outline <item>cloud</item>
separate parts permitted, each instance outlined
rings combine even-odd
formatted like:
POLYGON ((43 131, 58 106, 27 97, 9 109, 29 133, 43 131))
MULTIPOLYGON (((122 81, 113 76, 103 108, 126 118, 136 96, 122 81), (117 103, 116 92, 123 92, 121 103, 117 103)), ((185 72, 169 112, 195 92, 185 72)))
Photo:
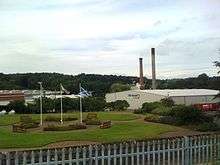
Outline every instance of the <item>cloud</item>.
POLYGON ((212 61, 218 60, 219 55, 215 50, 219 48, 220 11, 216 9, 220 7, 219 1, 196 1, 190 2, 181 0, 173 2, 169 1, 162 1, 128 0, 124 1, 108 0, 104 1, 98 0, 76 0, 72 1, 66 0, 41 0, 37 1, 33 0, 2 0, 0 3, 0 20, 1 24, 0 29, 0 55, 1 59, 0 64, 0 70, 8 73, 15 72, 46 71, 76 74, 83 72, 90 73, 138 75, 138 56, 144 57, 145 71, 146 75, 150 76, 150 47, 156 47, 157 54, 157 68, 159 77, 178 77, 195 75, 201 72, 206 72, 211 75, 217 73, 212 65, 212 61))

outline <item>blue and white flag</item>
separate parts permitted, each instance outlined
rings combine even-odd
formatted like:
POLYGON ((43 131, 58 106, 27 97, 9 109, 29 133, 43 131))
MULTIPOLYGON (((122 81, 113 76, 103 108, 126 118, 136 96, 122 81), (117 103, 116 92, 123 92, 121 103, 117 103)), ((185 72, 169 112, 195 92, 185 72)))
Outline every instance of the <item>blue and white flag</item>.
POLYGON ((80 91, 79 95, 82 97, 88 97, 92 96, 91 92, 89 92, 83 88, 81 87, 80 86, 80 91))

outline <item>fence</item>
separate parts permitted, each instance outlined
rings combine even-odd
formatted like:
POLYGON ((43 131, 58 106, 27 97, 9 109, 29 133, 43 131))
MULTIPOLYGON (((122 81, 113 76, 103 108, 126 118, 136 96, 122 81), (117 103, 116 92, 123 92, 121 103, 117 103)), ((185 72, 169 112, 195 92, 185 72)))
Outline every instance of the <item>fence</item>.
POLYGON ((36 150, 24 151, 4 152, 0 152, 0 165, 18 165, 22 164, 33 165, 47 165, 45 164, 54 165, 147 165, 180 165, 203 164, 215 164, 220 157, 220 135, 200 135, 198 136, 180 137, 163 139, 153 140, 127 142, 114 144, 91 145, 89 146, 75 147, 48 149, 36 150))

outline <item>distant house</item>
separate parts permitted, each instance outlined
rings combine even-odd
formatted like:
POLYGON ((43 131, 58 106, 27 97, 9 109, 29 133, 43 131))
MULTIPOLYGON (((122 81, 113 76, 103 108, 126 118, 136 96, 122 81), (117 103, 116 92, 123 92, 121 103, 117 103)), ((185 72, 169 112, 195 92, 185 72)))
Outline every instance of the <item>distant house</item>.
POLYGON ((0 106, 4 106, 8 104, 12 101, 20 100, 24 100, 24 93, 22 91, 16 90, 0 90, 0 106))

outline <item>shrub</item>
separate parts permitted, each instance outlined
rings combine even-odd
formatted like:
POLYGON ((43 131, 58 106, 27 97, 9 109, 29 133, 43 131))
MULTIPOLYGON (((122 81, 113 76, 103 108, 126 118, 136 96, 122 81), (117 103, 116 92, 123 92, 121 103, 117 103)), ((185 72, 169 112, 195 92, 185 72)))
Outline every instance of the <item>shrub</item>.
POLYGON ((219 130, 219 127, 217 126, 218 125, 212 122, 205 122, 203 123, 198 125, 195 130, 200 131, 206 132, 207 131, 215 131, 219 130))
POLYGON ((176 122, 176 118, 171 116, 160 116, 158 120, 158 122, 165 124, 174 124, 176 122))
POLYGON ((143 104, 142 107, 142 111, 146 113, 148 113, 155 109, 155 108, 160 107, 163 105, 159 102, 155 102, 149 103, 147 102, 143 104))
POLYGON ((143 120, 150 122, 159 122, 159 116, 158 115, 150 114, 146 114, 145 119, 143 120))
POLYGON ((125 100, 117 100, 114 102, 110 102, 106 104, 106 107, 110 109, 110 110, 117 111, 121 111, 125 110, 129 107, 129 103, 125 100))
POLYGON ((137 109, 132 112, 135 114, 144 114, 145 112, 141 109, 137 109))
POLYGON ((86 125, 80 124, 74 124, 72 125, 58 125, 60 126, 56 125, 49 125, 42 130, 46 131, 66 131, 75 130, 82 129, 86 129, 86 125))
POLYGON ((171 111, 172 109, 168 107, 166 107, 160 106, 162 107, 158 107, 152 110, 151 112, 152 114, 156 114, 162 116, 169 116, 173 113, 171 111))
MULTIPOLYGON (((60 117, 54 116, 47 116, 45 119, 45 121, 50 121, 59 122, 60 121, 60 117)), ((65 117, 64 116, 63 121, 73 121, 78 119, 75 117, 65 117)))
POLYGON ((161 99, 160 102, 165 106, 170 107, 174 106, 175 103, 174 102, 172 99, 173 98, 168 97, 168 98, 161 99))
POLYGON ((171 115, 177 119, 177 124, 183 125, 188 124, 203 122, 205 118, 205 117, 202 111, 192 106, 191 106, 177 105, 179 106, 174 106, 171 111, 171 115))

